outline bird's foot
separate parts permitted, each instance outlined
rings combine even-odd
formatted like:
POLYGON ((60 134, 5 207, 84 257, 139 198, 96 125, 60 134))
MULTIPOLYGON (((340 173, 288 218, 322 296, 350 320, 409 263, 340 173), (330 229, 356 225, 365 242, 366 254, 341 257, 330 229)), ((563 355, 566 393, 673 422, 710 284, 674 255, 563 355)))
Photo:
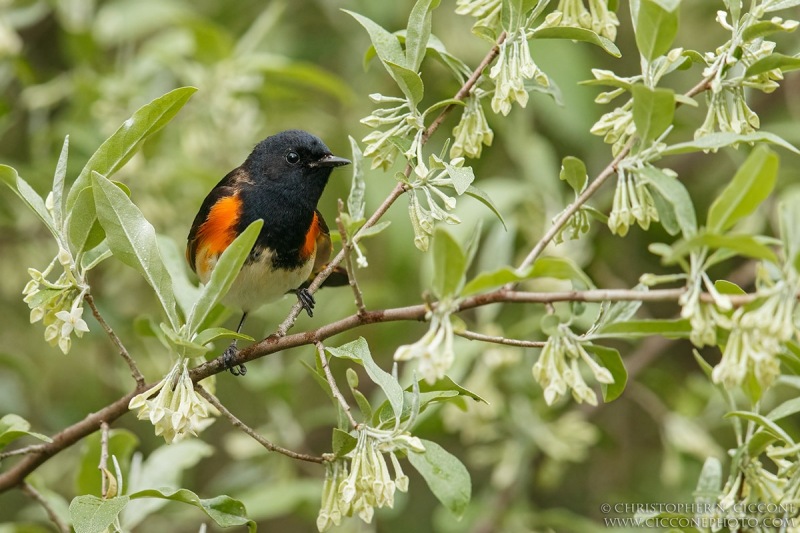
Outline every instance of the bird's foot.
POLYGON ((315 304, 315 300, 312 294, 305 288, 301 288, 296 291, 296 294, 299 302, 301 303, 302 307, 307 313, 309 317, 313 317, 313 311, 315 304))
POLYGON ((236 364, 236 357, 239 351, 236 343, 234 340, 223 353, 223 360, 224 368, 229 370, 234 376, 243 376, 246 374, 247 370, 244 364, 236 364))

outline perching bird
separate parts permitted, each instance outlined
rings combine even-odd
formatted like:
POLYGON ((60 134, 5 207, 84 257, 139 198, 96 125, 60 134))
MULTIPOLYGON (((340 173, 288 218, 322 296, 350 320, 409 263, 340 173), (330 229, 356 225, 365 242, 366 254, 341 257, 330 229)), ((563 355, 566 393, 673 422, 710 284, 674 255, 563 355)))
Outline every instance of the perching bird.
MULTIPOLYGON (((243 314, 236 331, 241 329, 249 312, 290 292, 294 292, 310 317, 315 303, 313 296, 303 287, 310 277, 322 270, 330 258, 332 248, 329 230, 317 206, 333 168, 351 163, 347 159, 335 156, 319 138, 304 131, 288 130, 266 138, 257 145, 244 163, 230 172, 212 189, 203 202, 189 232, 186 254, 188 262, 203 283, 207 283, 221 254, 248 225, 263 218, 264 224, 248 258, 223 301, 227 305, 242 309, 243 314)), ((237 350, 235 339, 224 353, 225 366, 235 375, 245 375, 245 366, 232 367, 237 350)), ((339 285, 342 281, 333 281, 330 285, 339 285)))

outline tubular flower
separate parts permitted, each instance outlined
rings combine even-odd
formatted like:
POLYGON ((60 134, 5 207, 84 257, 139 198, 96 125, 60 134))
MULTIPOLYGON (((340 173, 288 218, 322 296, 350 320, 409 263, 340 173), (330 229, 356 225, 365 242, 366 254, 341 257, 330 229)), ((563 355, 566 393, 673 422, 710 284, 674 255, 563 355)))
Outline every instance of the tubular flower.
POLYGON ((214 421, 211 417, 219 414, 215 407, 196 392, 188 372, 186 359, 180 359, 159 383, 150 389, 132 398, 129 404, 129 410, 137 409, 137 419, 148 420, 154 425, 156 436, 163 436, 168 445, 181 440, 190 434, 195 436, 214 421))
POLYGON ((474 158, 479 158, 482 151, 482 145, 491 146, 493 139, 493 132, 489 126, 479 98, 473 94, 466 101, 466 105, 460 121, 453 131, 455 140, 450 152, 450 158, 457 158, 463 156, 474 158))
POLYGON ((440 301, 436 308, 428 313, 427 317, 430 321, 429 329, 422 338, 415 343, 398 347, 394 355, 395 361, 406 361, 414 359, 419 360, 417 371, 427 382, 432 384, 443 377, 452 365, 455 359, 455 355, 453 347, 454 333, 450 317, 456 306, 454 302, 440 301))
POLYGON ((495 83, 495 91, 491 104, 493 112, 507 115, 510 111, 513 103, 517 102, 521 107, 526 107, 529 96, 525 86, 525 79, 532 79, 542 87, 549 87, 550 83, 547 77, 532 60, 526 36, 524 29, 520 29, 508 35, 508 36, 501 46, 497 61, 490 71, 489 76, 495 83))
POLYGON ((539 358, 532 368, 533 376, 544 390, 544 397, 547 404, 552 405, 570 390, 575 400, 579 403, 586 402, 592 405, 597 405, 597 397, 595 392, 587 385, 582 376, 579 361, 588 366, 598 383, 610 384, 615 382, 610 371, 596 362, 565 324, 561 324, 558 332, 550 337, 544 347, 539 358))

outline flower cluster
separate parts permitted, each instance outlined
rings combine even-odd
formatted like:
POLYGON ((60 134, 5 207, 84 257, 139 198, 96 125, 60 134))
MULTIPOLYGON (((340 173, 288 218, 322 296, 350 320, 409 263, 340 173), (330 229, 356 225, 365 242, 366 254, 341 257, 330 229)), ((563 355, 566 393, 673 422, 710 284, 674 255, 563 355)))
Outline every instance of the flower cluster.
POLYGON ((490 71, 489 76, 495 83, 495 91, 491 104, 493 112, 507 115, 510 111, 515 101, 523 108, 527 105, 529 95, 524 81, 532 79, 542 87, 549 87, 550 82, 547 76, 533 61, 531 57, 525 29, 521 28, 509 34, 500 47, 499 55, 497 61, 490 71))
POLYGON ((613 41, 616 37, 619 20, 615 13, 609 9, 607 0, 589 0, 589 10, 582 0, 560 0, 556 9, 547 16, 541 27, 553 27, 558 26, 577 27, 590 30, 613 41))
POLYGON ((163 436, 168 444, 179 441, 190 434, 195 436, 214 421, 211 417, 219 414, 215 407, 196 392, 187 368, 188 359, 179 359, 170 371, 158 384, 144 392, 133 397, 128 406, 131 410, 138 409, 137 416, 139 420, 149 420, 155 426, 155 436, 163 436))
POLYGON ((717 328, 722 327, 726 329, 731 329, 731 321, 726 313, 731 311, 732 305, 728 297, 719 293, 706 273, 704 271, 695 277, 689 289, 678 302, 682 305, 681 318, 689 319, 692 330, 689 337, 694 346, 699 348, 706 345, 713 346, 717 345, 717 328), (705 303, 700 301, 703 286, 705 286, 714 301, 713 303, 705 303))
POLYGON ((391 104, 395 107, 378 108, 370 115, 362 119, 362 123, 375 130, 361 140, 367 144, 363 156, 372 158, 371 169, 380 168, 386 170, 392 165, 400 150, 395 142, 399 139, 404 139, 413 131, 420 131, 425 127, 415 107, 403 98, 385 96, 375 93, 369 96, 373 102, 381 104, 391 104))
MULTIPOLYGON (((632 112, 633 106, 633 100, 629 99, 625 104, 601 116, 599 120, 594 124, 590 130, 592 134, 604 137, 604 142, 612 145, 612 152, 615 156, 620 153, 623 148, 636 130, 632 112)), ((602 93, 598 98, 604 95, 616 94, 616 90, 609 93, 602 93)))
POLYGON ((442 378, 452 365, 455 359, 455 355, 453 347, 454 331, 450 316, 457 308, 457 302, 445 300, 440 300, 434 310, 428 312, 426 319, 430 320, 429 330, 415 343, 398 347, 394 355, 396 361, 419 359, 417 371, 428 383, 433 383, 442 378))
POLYGON ((614 379, 610 371, 596 362, 584 347, 581 341, 571 331, 566 324, 560 324, 557 331, 550 337, 544 347, 538 360, 532 368, 533 376, 544 390, 544 397, 547 404, 551 405, 571 390, 574 398, 579 403, 586 402, 592 405, 597 405, 597 397, 595 392, 585 383, 578 361, 582 361, 588 366, 598 383, 609 384, 614 383, 614 379))
POLYGON ((62 247, 57 255, 46 269, 41 272, 33 268, 27 269, 31 279, 23 289, 24 301, 30 307, 30 322, 34 323, 41 320, 45 326, 44 338, 52 347, 57 345, 65 355, 70 351, 73 333, 78 337, 89 331, 87 324, 82 318, 83 310, 83 299, 88 290, 88 285, 77 277, 73 269, 73 258, 67 249, 62 247), (57 262, 63 267, 63 271, 57 280, 53 282, 47 279, 55 267, 57 262))
POLYGON ((721 360, 712 371, 712 381, 731 387, 742 385, 748 375, 753 376, 763 389, 769 387, 780 374, 780 366, 778 355, 782 352, 784 343, 795 337, 797 332, 794 322, 793 316, 797 303, 796 297, 798 284, 791 284, 781 281, 774 286, 765 300, 754 308, 742 307, 734 312, 730 323, 731 331, 721 360))
POLYGON ((421 147, 421 143, 416 139, 406 156, 416 162, 413 175, 408 183, 409 215, 415 235, 414 245, 422 251, 427 251, 435 223, 440 220, 453 225, 461 223, 461 219, 451 212, 456 208, 456 198, 445 193, 442 188, 453 190, 458 194, 462 194, 474 177, 469 167, 464 167, 464 158, 458 157, 447 163, 435 155, 431 156, 428 167, 422 160, 421 148, 413 156, 411 152, 417 147, 421 147))
POLYGON ((317 521, 318 530, 322 532, 340 524, 343 517, 357 514, 364 522, 371 523, 375 508, 393 507, 395 491, 407 492, 409 479, 403 472, 395 451, 401 450, 406 453, 420 453, 426 450, 419 439, 401 431, 384 431, 366 426, 358 429, 356 448, 347 455, 349 459, 349 468, 346 460, 339 460, 327 465, 326 476, 323 486, 322 502, 317 521), (391 475, 384 454, 388 454, 393 468, 394 480, 391 475))
MULTIPOLYGON (((753 36, 748 42, 738 42, 735 38, 713 52, 706 53, 703 58, 707 65, 703 76, 713 76, 706 97, 708 110, 702 126, 695 131, 695 139, 718 131, 742 134, 752 133, 760 127, 759 117, 747 104, 744 87, 754 88, 766 93, 772 92, 779 86, 778 82, 784 78, 779 67, 745 77, 746 70, 758 61, 772 55, 776 43, 753 36)), ((768 22, 786 32, 794 31, 800 23, 775 17, 768 22)), ((727 13, 719 10, 717 20, 721 26, 735 35, 741 31, 727 21, 727 13)), ((754 14, 753 21, 763 16, 762 12, 754 14)))
POLYGON ((464 156, 472 158, 479 158, 482 152, 482 145, 491 146, 493 139, 493 132, 489 126, 478 96, 472 94, 466 101, 466 106, 462 114, 460 122, 453 130, 454 143, 449 154, 452 159, 464 156))
POLYGON ((647 230, 651 222, 659 220, 659 216, 652 196, 645 183, 637 180, 634 172, 627 172, 621 167, 618 172, 618 180, 608 221, 608 226, 612 233, 625 237, 631 224, 637 223, 642 229, 647 230))

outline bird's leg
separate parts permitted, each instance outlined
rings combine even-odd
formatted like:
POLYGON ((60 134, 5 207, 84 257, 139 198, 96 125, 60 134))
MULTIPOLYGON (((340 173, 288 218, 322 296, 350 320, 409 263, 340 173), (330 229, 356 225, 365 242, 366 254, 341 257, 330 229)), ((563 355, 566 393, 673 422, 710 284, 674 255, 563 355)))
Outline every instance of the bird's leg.
MULTIPOLYGON (((244 364, 235 365, 235 360, 238 353, 237 343, 237 339, 234 339, 223 354, 223 363, 225 368, 229 370, 235 376, 243 376, 246 374, 247 370, 244 364)), ((240 333, 248 313, 244 312, 236 330, 237 333, 240 333)))
POLYGON ((307 313, 309 317, 313 317, 313 311, 315 304, 315 300, 312 294, 305 288, 301 288, 294 291, 297 297, 303 308, 307 313))

